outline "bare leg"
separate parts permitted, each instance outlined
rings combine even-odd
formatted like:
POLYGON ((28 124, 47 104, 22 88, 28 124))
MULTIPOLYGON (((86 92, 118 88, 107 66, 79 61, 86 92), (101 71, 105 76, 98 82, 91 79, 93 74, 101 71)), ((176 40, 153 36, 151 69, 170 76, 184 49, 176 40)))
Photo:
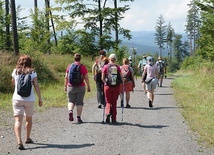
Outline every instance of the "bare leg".
POLYGON ((130 97, 130 92, 126 92, 126 106, 129 105, 130 97))
POLYGON ((26 139, 30 139, 30 135, 32 128, 32 117, 26 117, 26 139))
POLYGON ((22 142, 21 135, 21 130, 23 118, 23 115, 17 115, 19 116, 15 116, 15 122, 14 129, 17 140, 18 143, 22 142))
POLYGON ((68 104, 68 109, 69 111, 73 111, 74 107, 74 104, 70 102, 68 104))
POLYGON ((82 113, 83 106, 77 106, 77 116, 81 117, 82 113))

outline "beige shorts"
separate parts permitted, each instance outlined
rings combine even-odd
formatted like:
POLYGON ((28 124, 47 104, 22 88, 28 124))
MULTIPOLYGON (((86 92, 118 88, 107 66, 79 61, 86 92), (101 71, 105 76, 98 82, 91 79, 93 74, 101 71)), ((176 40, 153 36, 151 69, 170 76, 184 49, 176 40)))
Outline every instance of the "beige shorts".
POLYGON ((13 104, 13 106, 14 116, 21 115, 23 115, 27 117, 31 117, 33 115, 34 111, 34 101, 24 101, 14 100, 12 104, 13 104))

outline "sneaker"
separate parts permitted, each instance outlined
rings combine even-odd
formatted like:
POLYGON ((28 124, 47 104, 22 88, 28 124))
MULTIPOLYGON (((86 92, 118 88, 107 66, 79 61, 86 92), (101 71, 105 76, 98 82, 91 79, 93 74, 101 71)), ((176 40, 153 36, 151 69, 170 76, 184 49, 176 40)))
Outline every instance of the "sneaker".
POLYGON ((84 123, 83 122, 81 118, 77 118, 77 123, 82 124, 80 123, 84 123))
POLYGON ((153 101, 149 100, 149 107, 153 107, 152 102, 153 101))
POLYGON ((112 115, 108 114, 106 117, 106 123, 110 123, 110 116, 112 115))
POLYGON ((73 112, 71 110, 69 113, 69 121, 73 121, 74 120, 73 117, 73 112))

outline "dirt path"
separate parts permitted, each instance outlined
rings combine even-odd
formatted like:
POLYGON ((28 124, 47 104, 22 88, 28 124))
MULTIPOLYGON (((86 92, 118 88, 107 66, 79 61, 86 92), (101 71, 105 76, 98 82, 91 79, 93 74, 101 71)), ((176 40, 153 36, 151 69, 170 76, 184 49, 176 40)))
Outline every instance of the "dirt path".
MULTIPOLYGON (((209 155, 214 154, 214 150, 205 148, 197 144, 195 137, 189 129, 180 113, 173 96, 173 92, 170 86, 172 79, 164 79, 164 86, 156 88, 155 97, 154 108, 149 108, 146 96, 143 94, 141 86, 140 79, 136 82, 137 85, 133 94, 131 92, 131 109, 124 109, 123 121, 121 121, 122 115, 120 105, 118 99, 118 124, 114 125, 102 124, 102 109, 98 109, 96 99, 92 98, 84 103, 85 105, 83 113, 83 124, 70 123, 68 120, 67 108, 63 108, 51 109, 42 113, 36 113, 34 116, 34 124, 32 133, 32 137, 35 142, 36 143, 25 145, 26 150, 21 151, 16 148, 16 142, 12 126, 6 127, 0 127, 0 154, 5 155, 9 154, 14 155, 93 155, 209 155)), ((11 124, 13 123, 13 119, 11 119, 11 124)))

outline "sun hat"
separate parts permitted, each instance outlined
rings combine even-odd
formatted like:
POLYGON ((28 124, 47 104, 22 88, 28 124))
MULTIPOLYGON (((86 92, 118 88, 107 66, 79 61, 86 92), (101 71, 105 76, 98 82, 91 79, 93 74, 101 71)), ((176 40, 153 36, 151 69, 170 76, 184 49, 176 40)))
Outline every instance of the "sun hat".
POLYGON ((159 56, 158 60, 162 60, 162 58, 163 57, 159 56))

